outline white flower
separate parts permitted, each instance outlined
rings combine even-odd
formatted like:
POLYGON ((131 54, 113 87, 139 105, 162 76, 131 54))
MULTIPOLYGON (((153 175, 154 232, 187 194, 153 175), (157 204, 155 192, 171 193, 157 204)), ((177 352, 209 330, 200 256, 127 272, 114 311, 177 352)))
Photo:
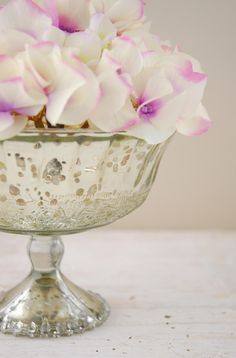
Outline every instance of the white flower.
POLYGON ((53 126, 61 124, 78 128, 87 120, 92 128, 115 132, 122 131, 141 138, 153 144, 163 142, 175 132, 190 136, 202 134, 210 128, 211 122, 202 102, 207 79, 198 62, 189 56, 179 51, 178 47, 173 48, 169 42, 161 42, 158 37, 150 33, 150 25, 144 21, 144 0, 11 0, 0 10, 0 46, 2 55, 0 55, 0 139, 16 134, 26 125, 26 117, 37 115, 45 106, 47 119, 53 126))
POLYGON ((28 79, 21 67, 19 63, 7 56, 0 56, 0 139, 2 140, 15 135, 21 131, 25 126, 27 122, 27 116, 32 116, 37 114, 47 102, 46 96, 38 89, 37 85, 28 79))
MULTIPOLYGON (((211 122, 201 103, 207 79, 203 73, 195 71, 192 63, 188 57, 170 54, 161 58, 155 53, 159 61, 148 61, 150 66, 146 66, 141 73, 133 77, 133 88, 131 100, 127 98, 124 104, 118 111, 109 113, 109 116, 105 116, 105 111, 100 115, 99 124, 100 128, 106 131, 124 131, 128 134, 142 138, 152 144, 163 142, 177 131, 185 135, 198 135, 207 131, 211 127, 211 122)), ((112 67, 119 68, 119 64, 115 61, 112 67)))
MULTIPOLYGON (((179 109, 178 110, 179 104, 168 102, 168 98, 173 92, 173 88, 170 82, 162 76, 158 70, 146 70, 136 77, 134 84, 134 90, 127 96, 123 100, 123 106, 120 106, 116 112, 112 111, 105 117, 105 111, 100 115, 99 126, 102 129, 106 131, 124 131, 131 135, 146 139, 149 143, 159 143, 165 140, 176 131, 176 121, 178 117, 179 109), (132 93, 132 102, 130 96, 132 93)), ((112 104, 110 108, 114 108, 112 104)))
POLYGON ((151 57, 152 59, 149 65, 160 69, 165 77, 170 81, 174 89, 174 95, 179 101, 183 101, 183 106, 178 118, 176 126, 178 132, 185 135, 194 136, 207 132, 211 126, 212 123, 208 115, 201 102, 202 102, 207 82, 207 76, 202 72, 200 64, 193 58, 185 54, 178 51, 178 49, 171 49, 168 45, 163 47, 165 53, 163 56, 159 55, 147 54, 147 57, 151 57))

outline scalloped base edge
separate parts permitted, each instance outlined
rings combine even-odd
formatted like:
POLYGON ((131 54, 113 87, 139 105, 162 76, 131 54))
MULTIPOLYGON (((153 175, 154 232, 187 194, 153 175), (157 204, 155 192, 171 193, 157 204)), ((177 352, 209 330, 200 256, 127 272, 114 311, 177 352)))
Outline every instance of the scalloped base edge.
POLYGON ((54 324, 50 324, 48 319, 42 316, 40 324, 33 321, 25 323, 20 320, 15 320, 11 319, 7 316, 0 315, 0 332, 4 334, 11 334, 15 336, 26 336, 32 338, 56 338, 68 336, 71 336, 75 334, 81 334, 85 332, 96 328, 102 325, 108 318, 110 314, 110 308, 106 301, 98 294, 92 292, 88 292, 92 295, 99 301, 103 308, 100 313, 99 317, 95 317, 93 313, 78 317, 74 317, 64 322, 54 324))

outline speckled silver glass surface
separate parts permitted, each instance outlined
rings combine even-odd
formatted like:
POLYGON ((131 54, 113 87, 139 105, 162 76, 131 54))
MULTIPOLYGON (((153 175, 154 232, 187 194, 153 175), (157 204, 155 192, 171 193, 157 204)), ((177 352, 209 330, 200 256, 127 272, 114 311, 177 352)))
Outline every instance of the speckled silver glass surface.
POLYGON ((167 144, 149 145, 142 140, 121 134, 82 133, 59 131, 42 132, 36 131, 25 132, 12 139, 0 142, 0 231, 31 235, 28 251, 32 264, 32 271, 24 281, 4 295, 0 303, 0 326, 3 333, 33 337, 56 337, 80 333, 100 325, 109 317, 109 305, 97 294, 85 291, 76 286, 63 276, 59 267, 63 254, 63 244, 59 236, 76 233, 109 224, 123 217, 142 204, 147 197, 155 178, 160 161, 167 144))

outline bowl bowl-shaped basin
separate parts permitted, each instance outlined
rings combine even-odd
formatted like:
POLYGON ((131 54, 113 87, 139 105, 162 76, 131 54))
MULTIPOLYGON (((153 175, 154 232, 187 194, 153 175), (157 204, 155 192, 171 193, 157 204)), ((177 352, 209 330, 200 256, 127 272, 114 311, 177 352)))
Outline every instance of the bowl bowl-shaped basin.
POLYGON ((23 234, 28 233, 44 235, 70 234, 105 225, 115 221, 126 215, 142 204, 147 197, 153 183, 166 143, 159 145, 150 145, 142 140, 122 134, 109 134, 56 131, 46 132, 36 130, 22 133, 14 138, 0 142, 0 231, 4 231, 23 234))

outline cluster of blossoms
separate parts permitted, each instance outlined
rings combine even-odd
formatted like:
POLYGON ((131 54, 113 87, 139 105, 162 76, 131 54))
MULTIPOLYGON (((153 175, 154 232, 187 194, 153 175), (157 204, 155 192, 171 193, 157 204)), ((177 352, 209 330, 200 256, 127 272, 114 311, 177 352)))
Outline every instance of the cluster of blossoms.
POLYGON ((144 8, 144 0, 10 0, 0 11, 0 140, 16 135, 26 127, 33 123, 38 127, 88 128, 108 132, 122 131, 144 139, 150 143, 160 143, 177 131, 185 135, 198 135, 207 131, 212 123, 201 103, 207 79, 197 61, 166 42, 162 42, 149 32, 149 24, 145 23, 144 8))

